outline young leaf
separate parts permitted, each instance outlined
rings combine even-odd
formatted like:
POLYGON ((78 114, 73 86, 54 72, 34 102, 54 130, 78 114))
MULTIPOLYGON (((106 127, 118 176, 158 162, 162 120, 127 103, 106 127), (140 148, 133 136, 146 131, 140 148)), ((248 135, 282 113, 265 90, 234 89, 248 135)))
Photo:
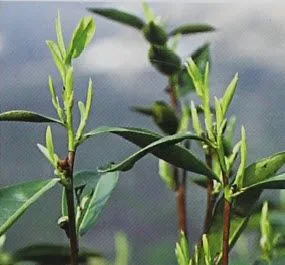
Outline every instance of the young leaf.
POLYGON ((54 155, 54 150, 53 141, 52 134, 50 126, 48 126, 46 132, 46 144, 49 156, 50 157, 52 158, 54 155))
POLYGON ((58 12, 58 16, 56 20, 56 32, 58 45, 61 55, 61 56, 64 60, 66 56, 66 52, 64 42, 61 26, 60 12, 58 12))
POLYGON ((222 124, 223 120, 223 116, 221 108, 221 105, 218 99, 216 97, 214 98, 215 102, 216 117, 216 121, 217 131, 219 130, 222 124))
POLYGON ((117 232, 115 236, 115 246, 116 252, 115 265, 127 265, 129 264, 130 254, 131 247, 130 246, 126 235, 122 232, 117 232))
POLYGON ((139 30, 142 30, 145 24, 143 20, 136 16, 132 14, 125 12, 112 8, 89 8, 88 10, 93 13, 100 15, 104 17, 118 22, 126 25, 130 26, 139 30))
POLYGON ((240 166, 239 166, 235 180, 235 184, 237 185, 238 189, 242 188, 243 186, 244 170, 245 172, 247 154, 246 139, 246 135, 244 127, 242 125, 241 134, 241 159, 240 166))
POLYGON ((54 168, 57 168, 57 162, 58 158, 56 154, 50 154, 49 150, 47 148, 40 144, 37 144, 37 146, 42 153, 47 159, 54 168))
MULTIPOLYGON (((194 62, 195 63, 202 74, 204 77, 204 72, 208 61, 210 67, 211 61, 209 45, 208 42, 200 47, 191 54, 191 57, 194 62)), ((191 92, 195 91, 195 87, 191 78, 187 70, 186 66, 185 64, 182 68, 182 69, 178 75, 179 92, 180 96, 184 96, 190 92, 191 92)))
POLYGON ((193 82, 197 94, 203 101, 204 93, 204 83, 203 85, 204 79, 199 69, 195 63, 192 58, 189 58, 186 66, 188 73, 190 76, 193 82))
POLYGON ((204 254, 205 264, 207 265, 211 265, 212 263, 211 254, 208 241, 207 236, 208 235, 204 234, 203 233, 202 240, 204 254))
POLYGON ((62 79, 63 81, 65 78, 65 66, 63 58, 61 56, 60 50, 57 44, 54 42, 50 40, 49 40, 45 42, 47 43, 47 45, 49 48, 55 64, 57 67, 59 72, 62 79))
POLYGON ((144 17, 147 22, 148 23, 149 23, 155 20, 155 15, 153 11, 148 4, 149 3, 143 2, 142 5, 143 5, 144 17))
POLYGON ((228 109, 233 97, 237 86, 238 78, 238 74, 235 74, 234 78, 233 79, 227 88, 221 101, 222 108, 223 114, 224 118, 226 114, 228 110, 228 109))
POLYGON ((260 244, 262 251, 262 258, 264 258, 266 260, 270 261, 270 257, 272 256, 272 250, 273 246, 272 241, 272 231, 271 225, 269 221, 268 212, 268 203, 267 201, 263 203, 263 205, 261 215, 260 225, 261 235, 260 244))
POLYGON ((226 128, 223 135, 223 144, 225 152, 226 157, 227 156, 231 155, 233 147, 233 140, 235 129, 236 117, 234 116, 230 116, 232 117, 228 120, 226 128))
POLYGON ((67 61, 70 65, 71 58, 77 58, 87 46, 89 44, 93 37, 95 32, 95 23, 92 17, 85 17, 81 19, 73 33, 68 52, 67 61))
POLYGON ((179 124, 179 128, 178 128, 177 132, 182 133, 186 133, 188 131, 190 119, 190 115, 189 106, 183 103, 181 103, 181 116, 179 124))
POLYGON ((187 34, 191 34, 207 32, 211 32, 215 30, 215 28, 209 25, 205 24, 184 24, 174 29, 167 35, 172 36, 173 36, 177 34, 181 34, 183 35, 187 34))
POLYGON ((57 123, 61 125, 63 125, 64 124, 60 121, 54 118, 48 117, 34 112, 23 110, 13 110, 11 111, 0 113, 0 121, 11 121, 26 122, 45 123, 50 122, 57 123))
MULTIPOLYGON (((23 262, 27 261, 31 262, 35 262, 39 265, 57 265, 68 264, 70 261, 70 247, 65 245, 43 244, 36 244, 38 245, 33 245, 17 250, 13 255, 15 261, 19 262, 23 262)), ((78 262, 86 264, 88 259, 92 257, 103 257, 100 253, 88 250, 84 248, 80 247, 80 251, 78 257, 78 262)))
POLYGON ((100 214, 105 206, 107 202, 118 182, 118 172, 112 172, 101 176, 96 186, 95 190, 86 206, 86 210, 83 213, 83 215, 80 223, 78 223, 78 232, 80 236, 84 235, 87 231, 92 226, 96 223, 98 219, 100 214))
POLYGON ((55 186, 60 180, 55 178, 47 180, 37 180, 11 186, 0 188, 0 207, 2 212, 0 216, 0 236, 4 234, 20 217, 26 210, 46 192, 55 186))
POLYGON ((161 159, 159 159, 159 174, 161 179, 166 185, 170 190, 174 190, 175 188, 175 183, 172 168, 170 164, 161 159))

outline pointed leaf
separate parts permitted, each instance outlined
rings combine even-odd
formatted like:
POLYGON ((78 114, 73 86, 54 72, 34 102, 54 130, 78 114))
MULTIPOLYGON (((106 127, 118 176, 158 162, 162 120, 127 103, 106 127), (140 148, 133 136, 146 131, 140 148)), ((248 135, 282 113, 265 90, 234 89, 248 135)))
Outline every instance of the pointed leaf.
POLYGON ((23 110, 13 110, 11 111, 0 113, 0 121, 9 121, 28 122, 43 123, 50 122, 57 123, 62 125, 64 124, 60 121, 54 118, 48 117, 34 112, 23 110))
POLYGON ((183 35, 187 34, 191 34, 207 32, 211 32, 215 30, 215 28, 210 25, 204 24, 184 24, 172 30, 168 35, 171 36, 178 34, 182 34, 183 35))
POLYGON ((203 134, 203 130, 200 122, 198 116, 196 107, 194 102, 191 99, 191 111, 192 125, 194 130, 197 135, 201 136, 203 134))
MULTIPOLYGON (((208 42, 200 47, 195 51, 191 54, 191 57, 199 69, 203 76, 204 76, 204 72, 206 67, 206 63, 209 62, 209 66, 211 66, 211 61, 209 45, 208 42)), ((180 96, 184 96, 190 92, 194 92, 195 88, 192 80, 191 77, 188 72, 185 64, 182 69, 178 75, 179 92, 180 96)))
POLYGON ((150 7, 148 3, 144 2, 142 3, 143 5, 144 17, 147 22, 148 23, 155 20, 155 15, 153 11, 150 7))
MULTIPOLYGON (((247 188, 247 187, 255 185, 260 182, 268 180, 275 175, 278 170, 284 165, 285 161, 285 152, 280 152, 282 153, 277 153, 273 155, 263 159, 252 164, 245 169, 243 180, 243 188, 247 188)), ((255 204, 262 192, 262 189, 254 189, 247 193, 243 193, 238 196, 234 202, 234 210, 242 216, 248 215, 253 209, 255 204)))
POLYGON ((89 44, 93 37, 95 32, 95 23, 93 18, 91 17, 85 17, 81 19, 73 33, 73 35, 70 43, 67 62, 70 63, 71 58, 77 58, 87 46, 89 44))
POLYGON ((152 21, 150 22, 145 27, 144 25, 143 32, 144 36, 149 43, 155 45, 163 45, 166 43, 167 39, 167 35, 163 28, 161 26, 157 25, 152 21))
POLYGON ((62 78, 62 80, 64 80, 65 74, 65 65, 58 46, 56 43, 50 40, 47 40, 46 43, 49 48, 55 64, 56 65, 59 72, 62 78))
POLYGON ((222 109, 224 117, 225 117, 226 113, 227 113, 228 109, 233 97, 237 86, 238 80, 238 74, 235 74, 234 78, 233 78, 228 87, 227 87, 223 97, 221 100, 222 109))
POLYGON ((61 55, 61 56, 64 60, 66 56, 66 52, 64 42, 62 31, 61 25, 60 12, 58 12, 58 16, 56 20, 56 32, 58 45, 61 55))
POLYGON ((88 10, 93 13, 100 15, 104 17, 115 21, 132 27, 137 29, 140 30, 144 27, 145 24, 143 20, 136 16, 132 14, 118 10, 119 9, 109 8, 89 8, 88 10))
POLYGON ((100 215, 112 193, 118 182, 118 172, 111 172, 113 173, 109 173, 102 175, 97 183, 95 190, 87 206, 81 221, 78 225, 79 227, 78 232, 80 236, 84 235, 90 227, 94 225, 97 221, 100 215))
POLYGON ((116 165, 112 165, 108 168, 104 170, 99 170, 102 172, 109 172, 118 170, 123 171, 129 170, 134 164, 138 160, 143 157, 148 153, 152 153, 155 156, 183 169, 208 176, 210 178, 218 179, 216 175, 200 160, 193 155, 189 150, 181 146, 175 144, 187 139, 191 139, 201 141, 205 141, 204 139, 190 133, 178 134, 171 136, 162 137, 161 135, 145 130, 133 128, 115 128, 101 127, 90 132, 85 135, 86 138, 99 134, 108 132, 117 134, 137 145, 143 148, 142 149, 129 157, 122 162, 116 165))
POLYGON ((233 139, 235 131, 236 116, 230 116, 232 117, 228 120, 226 128, 223 135, 223 144, 225 152, 225 155, 228 156, 232 154, 233 144, 233 139))
POLYGON ((0 236, 4 234, 20 217, 29 207, 47 191, 54 187, 60 180, 54 178, 47 180, 38 180, 24 183, 6 187, 0 188, 0 206, 1 210, 0 221, 0 236))
MULTIPOLYGON (((32 245, 18 250, 13 254, 14 259, 19 262, 27 261, 31 262, 35 262, 40 265, 57 265, 68 264, 70 261, 70 247, 65 245, 43 244, 36 245, 32 245)), ((103 257, 98 252, 94 252, 80 247, 80 251, 78 257, 78 262, 83 263, 87 262, 88 258, 95 257, 103 257)))

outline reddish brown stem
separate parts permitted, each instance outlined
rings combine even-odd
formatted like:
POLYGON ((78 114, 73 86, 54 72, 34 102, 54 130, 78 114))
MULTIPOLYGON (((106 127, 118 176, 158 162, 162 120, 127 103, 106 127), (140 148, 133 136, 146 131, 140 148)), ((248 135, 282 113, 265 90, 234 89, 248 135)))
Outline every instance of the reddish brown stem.
MULTIPOLYGON (((222 265, 228 265, 229 263, 229 242, 230 232, 230 228, 231 206, 231 202, 227 200, 227 199, 224 194, 224 207, 223 226, 223 242, 222 261, 222 265)), ((227 187, 228 185, 228 178, 225 173, 223 173, 223 177, 224 187, 227 187)))
POLYGON ((74 202, 74 198, 73 177, 73 169, 75 156, 75 152, 73 151, 69 151, 68 153, 68 157, 67 161, 68 165, 66 178, 67 177, 69 181, 69 184, 67 188, 66 186, 66 197, 68 213, 69 227, 69 236, 71 252, 71 265, 78 265, 78 242, 76 230, 75 211, 74 202))

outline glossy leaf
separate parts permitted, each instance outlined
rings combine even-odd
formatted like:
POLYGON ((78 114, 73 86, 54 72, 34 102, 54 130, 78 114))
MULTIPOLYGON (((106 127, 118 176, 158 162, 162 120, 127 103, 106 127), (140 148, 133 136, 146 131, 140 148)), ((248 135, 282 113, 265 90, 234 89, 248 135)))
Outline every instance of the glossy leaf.
POLYGON ((217 179, 217 177, 202 161, 197 158, 187 149, 181 146, 177 145, 172 145, 186 139, 195 139, 199 141, 205 140, 195 135, 189 133, 170 136, 164 137, 156 133, 147 130, 135 128, 105 127, 100 127, 84 135, 86 139, 87 138, 104 133, 111 133, 116 134, 122 137, 140 147, 145 149, 133 155, 118 165, 113 165, 105 171, 112 171, 116 168, 120 168, 120 170, 128 170, 137 160, 145 155, 149 152, 157 157, 166 161, 176 166, 186 170, 202 174, 207 176, 211 178, 217 179))
POLYGON ((140 30, 144 27, 145 23, 143 20, 136 16, 132 14, 118 10, 119 9, 109 8, 89 8, 88 10, 93 13, 100 15, 104 17, 115 21, 132 27, 140 30))
MULTIPOLYGON (((245 169, 243 180, 243 188, 246 188, 261 182, 268 180, 272 177, 275 176, 277 171, 284 165, 285 161, 285 152, 281 152, 268 157, 254 163, 249 166, 245 169)), ((246 192, 239 195, 234 202, 234 210, 242 216, 248 215, 252 210, 262 191, 261 189, 256 189, 246 192)))
POLYGON ((89 44, 93 37, 95 32, 95 23, 93 18, 91 17, 85 17, 81 19, 73 33, 69 48, 68 55, 68 61, 72 58, 77 58, 87 46, 89 44))
MULTIPOLYGON (((208 42, 200 47, 195 51, 191 54, 191 57, 199 69, 202 74, 204 75, 205 68, 208 61, 211 66, 211 61, 209 45, 208 42)), ((179 92, 180 96, 184 96, 190 92, 194 92, 195 88, 192 80, 191 77, 188 72, 185 64, 182 69, 178 75, 179 92)))
MULTIPOLYGON (((13 255, 14 259, 19 262, 28 261, 35 262, 39 265, 59 265, 68 264, 70 261, 70 247, 65 245, 43 244, 39 244, 37 245, 33 245, 17 250, 13 255)), ((92 257, 103 257, 98 252, 94 252, 80 247, 80 251, 78 257, 78 262, 86 264, 88 259, 92 257)))
POLYGON ((28 182, 11 186, 5 187, 0 189, 0 206, 1 210, 0 221, 0 236, 4 234, 19 218, 30 206, 46 192, 55 186, 60 180, 54 178, 47 180, 40 180, 28 182))
POLYGON ((94 225, 97 221, 100 215, 112 193, 118 182, 118 172, 113 172, 102 175, 98 181, 95 189, 92 193, 91 197, 86 206, 86 210, 84 210, 83 215, 81 221, 78 225, 78 232, 80 236, 84 235, 90 227, 94 225))
POLYGON ((187 34, 191 34, 207 32, 211 32, 215 30, 215 28, 210 25, 204 24, 184 24, 174 29, 167 35, 172 36, 173 36, 177 34, 181 34, 183 35, 187 34))
POLYGON ((11 121, 26 122, 45 123, 50 122, 57 123, 62 125, 64 124, 60 121, 54 118, 48 117, 34 112, 23 110, 11 110, 13 111, 9 111, 1 113, 0 114, 0 121, 11 121))

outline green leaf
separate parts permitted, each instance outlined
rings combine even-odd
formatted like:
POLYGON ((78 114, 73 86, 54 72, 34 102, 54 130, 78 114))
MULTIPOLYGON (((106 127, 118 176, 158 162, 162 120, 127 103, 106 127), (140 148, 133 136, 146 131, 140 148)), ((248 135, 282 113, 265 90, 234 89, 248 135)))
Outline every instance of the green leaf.
POLYGON ((155 15, 153 11, 150 7, 148 3, 144 2, 141 4, 143 5, 144 17, 147 22, 148 23, 149 23, 155 20, 155 15))
POLYGON ((109 8, 89 8, 88 10, 93 13, 100 15, 104 17, 115 21, 137 29, 140 30, 143 28, 145 24, 143 20, 136 16, 132 14, 118 10, 119 9, 109 8))
POLYGON ((232 117, 228 120, 226 128, 223 135, 223 144, 226 157, 227 156, 231 155, 233 150, 233 139, 235 131, 236 116, 230 116, 232 117))
POLYGON ((11 121, 26 122, 45 123, 50 122, 57 123, 62 125, 64 124, 60 121, 54 118, 48 117, 34 112, 23 110, 13 110, 11 111, 0 113, 0 121, 11 121))
POLYGON ((60 12, 58 12, 58 16, 56 20, 56 32, 58 45, 61 55, 61 56, 64 60, 66 56, 66 52, 64 42, 61 26, 60 12))
MULTIPOLYGON (((87 197, 91 194, 99 179, 102 174, 96 171, 78 171, 74 173, 73 178, 73 184, 75 191, 80 190, 78 189, 84 188, 82 193, 80 197, 83 198, 84 196, 88 196, 87 197)), ((66 216, 68 215, 66 202, 65 195, 65 189, 63 189, 62 200, 62 205, 61 203, 62 209, 62 216, 66 216)))
POLYGON ((54 155, 54 150, 53 141, 52 134, 50 126, 48 126, 46 132, 46 144, 49 156, 50 157, 52 158, 54 155))
POLYGON ((228 109, 233 97, 237 86, 238 78, 238 74, 235 74, 234 78, 233 79, 230 83, 228 87, 227 87, 223 97, 221 100, 222 109, 224 118, 226 114, 228 110, 228 109))
POLYGON ((240 165, 237 172, 235 180, 235 183, 237 186, 239 190, 243 185, 244 171, 245 171, 247 154, 246 140, 246 136, 245 129, 242 125, 241 134, 241 160, 240 165))
POLYGON ((126 234, 122 232, 117 232, 115 236, 115 246, 116 252, 115 265, 128 265, 130 257, 130 247, 126 234))
POLYGON ((178 128, 177 132, 181 133, 185 133, 187 132, 189 128, 190 118, 190 113, 189 106, 183 103, 181 103, 181 116, 179 124, 179 128, 178 128))
POLYGON ((159 174, 161 179, 166 185, 170 190, 174 190, 175 188, 175 183, 172 168, 170 164, 161 159, 159 159, 159 174))
POLYGON ((102 175, 98 181, 95 189, 91 197, 86 206, 86 210, 84 210, 83 215, 81 221, 78 225, 78 232, 80 236, 84 235, 90 227, 94 225, 97 221, 100 215, 112 193, 118 182, 118 172, 113 172, 102 175))
POLYGON ((85 17, 81 19, 73 33, 68 52, 67 61, 69 64, 71 59, 72 58, 77 58, 87 46, 89 44, 93 37, 95 32, 95 23, 92 17, 85 17))
POLYGON ((41 152, 47 159, 54 168, 57 168, 57 162, 56 164, 57 159, 55 158, 57 158, 56 154, 51 155, 47 148, 44 146, 40 144, 37 144, 37 146, 41 152))
POLYGON ((163 28, 157 25, 152 21, 150 22, 145 27, 144 25, 143 32, 144 36, 148 41, 150 44, 159 45, 163 45, 166 43, 167 39, 167 35, 163 28))
MULTIPOLYGON (((243 180, 243 188, 242 190, 261 182, 268 180, 273 177, 280 168, 284 165, 285 161, 285 152, 280 152, 282 153, 277 153, 273 155, 263 159, 252 164, 245 169, 243 180)), ((234 202, 234 209, 239 215, 244 216, 248 215, 252 210, 262 191, 261 189, 255 189, 248 192, 241 193, 234 202)))
MULTIPOLYGON (((195 63, 202 74, 204 76, 207 62, 209 62, 210 67, 211 66, 211 62, 209 44, 207 43, 200 47, 195 51, 191 54, 191 58, 195 63)), ((191 92, 195 92, 195 88, 192 80, 191 77, 188 72, 185 64, 182 69, 178 75, 179 92, 180 96, 184 96, 191 92)))
POLYGON ((152 45, 149 50, 148 53, 148 57, 151 64, 161 73, 165 75, 170 76, 176 74, 181 71, 181 60, 180 58, 175 52, 164 46, 152 45))
POLYGON ((194 85, 196 93, 201 99, 203 102, 204 100, 204 78, 200 70, 195 63, 192 58, 189 58, 186 66, 188 73, 190 76, 194 85))
POLYGON ((215 28, 210 25, 204 24, 184 24, 174 29, 167 35, 172 36, 173 36, 177 34, 181 34, 183 35, 187 34, 191 34, 207 32, 211 32, 215 30, 215 28))
MULTIPOLYGON (((68 264, 70 261, 70 247, 65 245, 43 244, 36 244, 38 245, 33 245, 17 250, 13 255, 14 259, 19 262, 28 261, 35 262, 39 265, 57 265, 68 264)), ((91 251, 84 248, 80 247, 80 251, 78 257, 78 262, 83 263, 87 263, 88 258, 95 257, 102 257, 102 255, 97 252, 91 251)))
POLYGON ((142 149, 129 157, 122 162, 111 166, 104 170, 99 170, 102 172, 109 172, 118 170, 123 171, 129 170, 134 164, 138 160, 148 153, 151 153, 157 157, 166 161, 177 167, 193 172, 202 174, 219 181, 217 177, 202 161, 197 158, 187 149, 181 146, 175 144, 187 139, 192 139, 200 141, 204 141, 206 140, 190 133, 179 134, 163 137, 160 135, 146 130, 134 128, 116 128, 102 127, 85 134, 85 138, 108 132, 116 134, 141 147, 142 149))
POLYGON ((56 65, 59 72, 61 76, 62 80, 66 79, 65 78, 65 65, 62 57, 61 56, 60 50, 57 44, 54 42, 50 40, 47 40, 46 43, 49 48, 55 64, 56 65))
POLYGON ((0 206, 1 210, 0 221, 0 236, 4 234, 20 217, 26 210, 46 192, 55 186, 60 180, 54 178, 47 180, 38 180, 24 183, 6 187, 0 188, 0 206))

